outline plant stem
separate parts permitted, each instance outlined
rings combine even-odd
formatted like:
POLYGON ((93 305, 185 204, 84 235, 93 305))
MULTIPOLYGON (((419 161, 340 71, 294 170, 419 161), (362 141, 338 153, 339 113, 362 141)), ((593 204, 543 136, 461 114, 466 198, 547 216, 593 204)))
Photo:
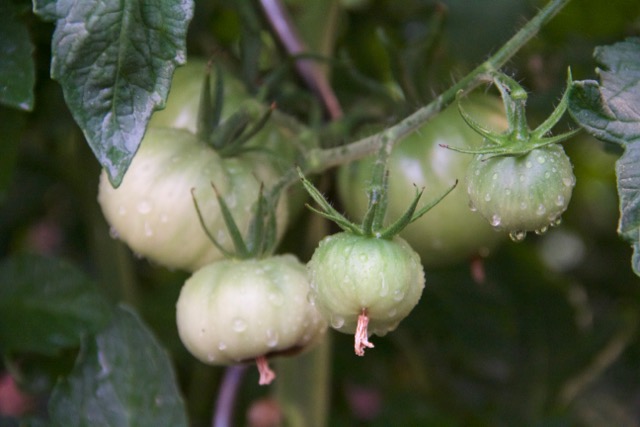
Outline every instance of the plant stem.
MULTIPOLYGON (((310 52, 302 39, 299 35, 288 14, 280 0, 260 0, 260 3, 265 13, 266 18, 270 23, 275 33, 287 52, 294 57, 301 54, 310 52)), ((342 110, 325 74, 319 65, 311 60, 305 59, 300 59, 295 62, 296 69, 305 82, 322 102, 331 119, 335 120, 342 116, 342 110)))
POLYGON ((387 141, 393 145, 409 134, 455 100, 456 94, 460 91, 468 92, 484 81, 490 81, 489 75, 493 72, 497 71, 511 58, 533 37, 538 33, 540 29, 556 15, 571 0, 552 0, 543 8, 494 54, 455 84, 435 98, 432 102, 418 110, 395 125, 381 132, 340 147, 328 149, 316 149, 308 153, 304 167, 304 172, 318 173, 335 166, 359 159, 375 152, 387 141))
POLYGON ((248 366, 246 365, 234 365, 228 367, 225 371, 221 384, 220 389, 215 407, 212 427, 231 427, 233 424, 233 414, 237 393, 248 366))

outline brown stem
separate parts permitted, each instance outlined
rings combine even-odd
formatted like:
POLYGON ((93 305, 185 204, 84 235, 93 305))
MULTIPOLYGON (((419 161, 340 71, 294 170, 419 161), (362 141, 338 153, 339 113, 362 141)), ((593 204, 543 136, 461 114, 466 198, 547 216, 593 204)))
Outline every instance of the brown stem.
MULTIPOLYGON (((310 51, 298 33, 295 26, 280 0, 260 0, 260 3, 265 13, 266 17, 278 38, 290 56, 296 56, 310 51)), ((316 62, 308 59, 299 59, 295 61, 296 69, 305 82, 321 101, 324 107, 332 120, 340 119, 343 114, 338 100, 326 76, 316 62)))

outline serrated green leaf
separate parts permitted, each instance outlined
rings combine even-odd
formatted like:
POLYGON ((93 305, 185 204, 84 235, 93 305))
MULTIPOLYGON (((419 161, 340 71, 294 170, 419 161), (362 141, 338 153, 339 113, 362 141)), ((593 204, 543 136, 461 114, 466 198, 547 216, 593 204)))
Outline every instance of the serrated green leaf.
POLYGON ((188 425, 183 401, 179 393, 169 356, 134 312, 124 307, 119 307, 114 313, 112 322, 106 330, 84 343, 76 364, 70 376, 58 383, 49 401, 49 411, 55 425, 67 427, 98 427, 102 426, 117 427, 147 427, 166 426, 179 427, 188 425))
POLYGON ((0 3, 0 104, 27 111, 33 110, 34 99, 35 69, 32 55, 33 48, 26 25, 19 18, 17 8, 12 1, 5 0, 0 3))
POLYGON ((0 345, 3 352, 36 352, 46 354, 51 354, 63 348, 79 345, 82 336, 97 331, 107 323, 110 313, 109 304, 99 292, 97 286, 74 266, 61 260, 33 255, 19 255, 5 260, 0 265, 0 345))
POLYGON ((57 9, 57 0, 33 0, 33 9, 34 13, 38 15, 42 19, 46 21, 54 21, 58 18, 57 9))
POLYGON ((629 38, 621 43, 596 48, 594 56, 598 66, 597 70, 601 82, 591 81, 574 82, 569 95, 569 110, 572 116, 590 133, 599 139, 624 146, 626 151, 616 164, 617 181, 620 204, 620 218, 618 230, 619 234, 631 243, 634 249, 632 265, 636 274, 640 275, 640 38, 629 38))
POLYGON ((52 43, 51 76, 62 84, 66 102, 101 165, 105 168, 113 185, 118 186, 139 146, 152 112, 164 106, 175 66, 184 63, 186 58, 185 43, 187 28, 193 13, 193 0, 167 0, 152 2, 140 0, 58 0, 56 6, 57 21, 52 43))

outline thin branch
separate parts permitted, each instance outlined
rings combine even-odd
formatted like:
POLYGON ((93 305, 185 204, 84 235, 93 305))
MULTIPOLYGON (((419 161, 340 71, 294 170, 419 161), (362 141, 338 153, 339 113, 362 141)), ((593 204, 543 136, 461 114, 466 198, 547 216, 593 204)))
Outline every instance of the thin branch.
POLYGON ((248 365, 233 365, 226 368, 225 373, 223 378, 215 407, 214 416, 212 422, 212 427, 229 427, 233 426, 233 413, 237 394, 248 365))

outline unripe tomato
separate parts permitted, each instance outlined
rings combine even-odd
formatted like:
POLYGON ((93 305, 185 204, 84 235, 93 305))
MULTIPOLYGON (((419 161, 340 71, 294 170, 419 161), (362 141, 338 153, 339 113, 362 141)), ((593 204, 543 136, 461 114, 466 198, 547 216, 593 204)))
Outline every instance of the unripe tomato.
POLYGON ((402 238, 396 237, 390 240, 356 235, 345 232, 341 232, 327 237, 321 241, 308 264, 310 274, 311 288, 310 298, 334 329, 344 333, 356 333, 356 354, 364 355, 364 348, 357 343, 364 316, 367 333, 362 338, 368 345, 367 335, 374 334, 381 336, 395 329, 401 320, 407 316, 420 299, 425 281, 423 269, 418 255, 402 238))
POLYGON ((194 356, 207 364, 224 365, 245 362, 262 357, 297 352, 316 342, 325 333, 327 325, 316 309, 308 300, 309 283, 305 266, 291 254, 260 259, 238 260, 230 259, 212 263, 195 272, 185 283, 178 299, 176 316, 179 334, 183 343, 194 356))
POLYGON ((576 180, 570 160, 560 145, 552 144, 533 150, 526 154, 518 156, 501 156, 486 158, 482 156, 476 156, 470 165, 466 181, 466 187, 473 206, 496 228, 509 231, 514 239, 518 240, 528 231, 545 232, 548 226, 555 224, 568 206, 576 180))
MULTIPOLYGON (((483 142, 482 138, 465 123, 455 106, 450 106, 393 147, 388 163, 389 173, 389 199, 388 218, 396 218, 402 214, 414 197, 413 185, 425 189, 422 199, 425 203, 438 197, 457 180, 463 180, 473 156, 456 152, 440 146, 442 144, 463 148, 479 148, 483 142)), ((459 185, 436 206, 419 219, 399 233, 419 254, 425 267, 441 267, 463 261, 479 253, 485 254, 499 243, 503 235, 495 232, 483 218, 469 209, 469 199, 464 185, 459 185)), ((349 215, 359 218, 366 212, 368 202, 365 190, 371 177, 371 168, 375 159, 373 156, 341 167, 338 173, 338 189, 341 201, 349 215)), ((462 103, 464 107, 474 119, 499 131, 505 130, 507 125, 500 99, 486 95, 470 97, 462 103)))
MULTIPOLYGON (((277 173, 263 155, 249 154, 231 158, 221 158, 214 150, 187 131, 167 128, 149 128, 121 184, 117 189, 113 188, 103 171, 100 181, 98 199, 104 214, 114 233, 136 253, 167 267, 193 271, 224 256, 212 243, 200 224, 191 194, 192 189, 202 212, 209 232, 229 249, 234 249, 211 184, 213 184, 224 198, 241 230, 246 231, 253 214, 252 207, 258 198, 261 182, 268 186, 277 180, 277 173)), ((279 233, 285 230, 287 214, 286 196, 282 196, 278 207, 276 216, 279 233)))

